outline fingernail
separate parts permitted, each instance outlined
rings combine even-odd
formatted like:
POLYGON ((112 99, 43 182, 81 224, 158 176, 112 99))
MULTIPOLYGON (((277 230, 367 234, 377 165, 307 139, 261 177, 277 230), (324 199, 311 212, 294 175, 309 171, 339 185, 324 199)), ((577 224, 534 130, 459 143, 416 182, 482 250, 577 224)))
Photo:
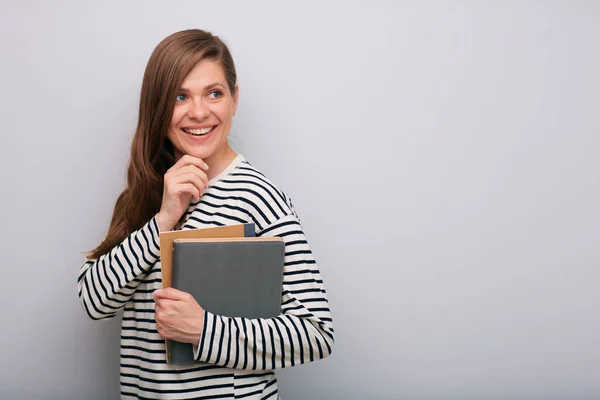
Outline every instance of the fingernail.
POLYGON ((154 291, 154 294, 158 295, 162 294, 162 289, 158 289, 154 291))

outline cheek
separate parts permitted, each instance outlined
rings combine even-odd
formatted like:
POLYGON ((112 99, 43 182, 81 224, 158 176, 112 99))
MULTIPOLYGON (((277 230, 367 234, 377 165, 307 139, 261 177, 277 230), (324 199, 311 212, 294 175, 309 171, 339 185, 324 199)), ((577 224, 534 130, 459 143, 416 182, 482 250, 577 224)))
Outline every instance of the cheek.
POLYGON ((172 124, 168 130, 167 134, 167 138, 173 143, 175 143, 177 138, 177 130, 178 128, 172 124))
POLYGON ((171 141, 177 137, 179 129, 178 124, 182 119, 185 114, 185 110, 181 109, 184 107, 176 107, 173 113, 173 114, 167 136, 171 141))
POLYGON ((233 115, 233 110, 230 105, 229 107, 219 110, 219 118, 222 123, 226 124, 231 123, 231 122, 233 115))
POLYGON ((182 119, 185 115, 186 114, 186 110, 184 106, 180 106, 176 106, 174 109, 171 121, 171 128, 177 128, 177 125, 182 119))

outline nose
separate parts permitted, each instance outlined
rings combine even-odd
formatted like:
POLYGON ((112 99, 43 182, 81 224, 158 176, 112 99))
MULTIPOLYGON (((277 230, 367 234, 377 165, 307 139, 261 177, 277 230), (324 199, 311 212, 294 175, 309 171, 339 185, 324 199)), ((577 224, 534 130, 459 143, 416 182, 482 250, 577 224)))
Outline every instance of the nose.
POLYGON ((202 120, 206 118, 210 113, 210 111, 204 102, 200 99, 195 99, 190 102, 190 106, 188 110, 188 117, 198 120, 202 120))

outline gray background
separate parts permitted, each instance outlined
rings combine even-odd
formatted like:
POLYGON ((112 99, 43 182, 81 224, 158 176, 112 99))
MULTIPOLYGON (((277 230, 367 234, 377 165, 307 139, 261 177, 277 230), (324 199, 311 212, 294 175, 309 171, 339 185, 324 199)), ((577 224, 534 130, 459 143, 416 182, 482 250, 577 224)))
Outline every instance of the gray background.
POLYGON ((77 297, 76 279, 84 252, 96 246, 105 234, 116 196, 122 190, 144 66, 153 48, 164 36, 183 28, 200 27, 221 35, 230 46, 238 67, 241 100, 232 133, 232 144, 292 196, 322 271, 334 316, 337 339, 331 358, 280 372, 282 396, 291 399, 600 399, 600 274, 599 270, 600 136, 600 2, 566 1, 402 1, 286 2, 130 1, 126 2, 4 1, 0 12, 1 220, 2 269, 0 399, 117 399, 119 321, 93 322, 85 318, 77 297))

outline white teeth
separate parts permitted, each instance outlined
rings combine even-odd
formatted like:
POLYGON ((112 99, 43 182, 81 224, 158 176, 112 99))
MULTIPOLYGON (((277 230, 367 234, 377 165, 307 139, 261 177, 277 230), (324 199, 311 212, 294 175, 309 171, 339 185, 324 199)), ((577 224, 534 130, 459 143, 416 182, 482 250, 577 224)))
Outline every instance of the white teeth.
POLYGON ((214 127, 215 126, 211 127, 210 127, 202 129, 183 129, 185 132, 194 135, 204 135, 210 132, 214 127))

